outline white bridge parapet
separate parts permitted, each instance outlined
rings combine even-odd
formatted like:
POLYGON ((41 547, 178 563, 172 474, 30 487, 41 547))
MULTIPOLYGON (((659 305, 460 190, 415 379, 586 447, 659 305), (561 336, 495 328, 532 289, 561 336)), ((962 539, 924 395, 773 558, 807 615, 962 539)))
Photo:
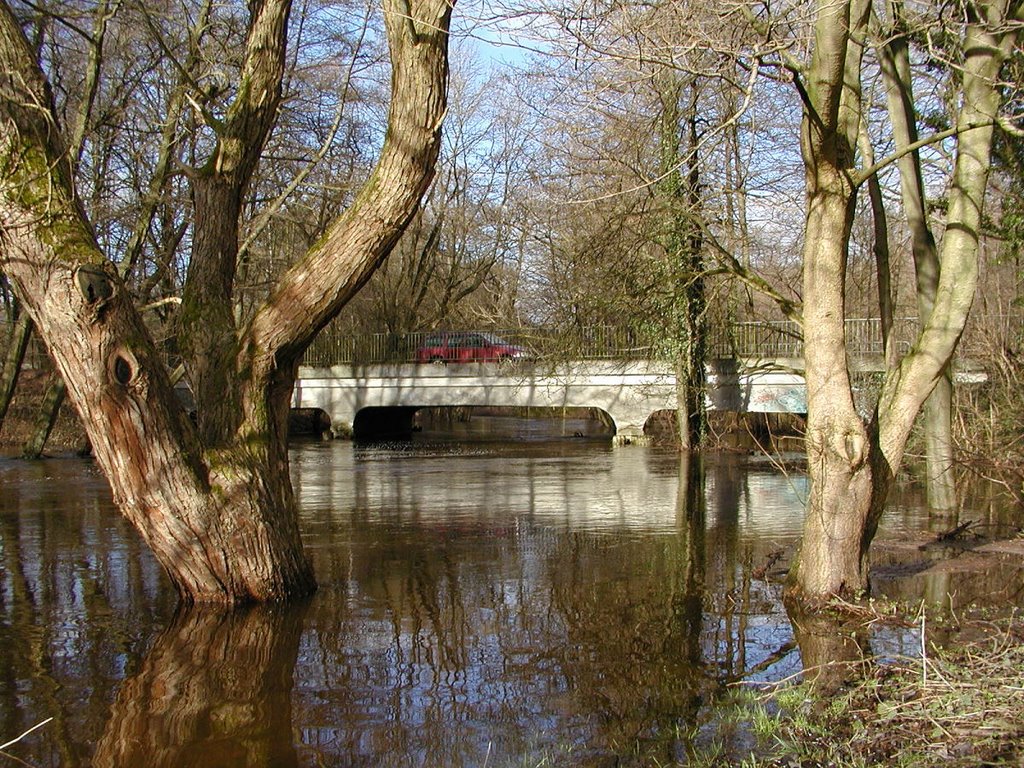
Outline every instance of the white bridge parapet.
MULTIPOLYGON (((615 361, 597 360, 554 364, 528 361, 439 365, 413 364, 338 365, 327 368, 301 367, 293 396, 293 408, 322 408, 329 416, 337 432, 354 425, 358 412, 366 408, 462 406, 594 407, 610 415, 620 437, 639 437, 651 413, 676 407, 675 374, 667 363, 650 361, 615 361)), ((709 407, 718 410, 801 413, 806 411, 806 386, 802 375, 787 365, 791 360, 756 364, 711 364, 708 370, 707 398, 709 407)))

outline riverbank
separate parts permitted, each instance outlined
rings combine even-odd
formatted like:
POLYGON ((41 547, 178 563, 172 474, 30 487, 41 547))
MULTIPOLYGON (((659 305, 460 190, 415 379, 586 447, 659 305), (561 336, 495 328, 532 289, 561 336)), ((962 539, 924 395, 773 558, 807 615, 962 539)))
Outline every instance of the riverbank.
MULTIPOLYGON (((823 686, 805 676, 768 685, 737 687, 730 720, 749 723, 758 745, 742 763, 750 768, 784 766, 945 766, 1024 765, 1024 621, 1016 610, 998 616, 991 609, 944 617, 946 640, 942 646, 929 642, 927 611, 908 612, 890 604, 872 602, 860 606, 837 604, 837 613, 855 617, 865 627, 896 623, 922 632, 921 654, 913 657, 879 656, 846 666, 841 684, 823 686)), ((712 745, 697 755, 696 764, 717 765, 728 758, 712 745)))

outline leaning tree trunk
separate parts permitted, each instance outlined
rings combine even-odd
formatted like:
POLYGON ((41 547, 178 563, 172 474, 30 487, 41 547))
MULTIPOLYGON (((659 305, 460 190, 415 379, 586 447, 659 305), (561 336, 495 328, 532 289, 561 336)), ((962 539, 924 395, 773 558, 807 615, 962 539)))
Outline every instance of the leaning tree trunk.
POLYGON ((229 386, 238 391, 237 427, 227 440, 216 430, 216 444, 204 444, 174 395, 166 369, 116 270, 101 255, 76 197, 46 82, 8 5, 0 4, 0 141, 0 263, 43 338, 85 426, 97 460, 110 483, 116 503, 143 536, 185 600, 228 603, 287 599, 315 588, 311 566, 303 551, 288 471, 286 437, 288 403, 301 353, 387 255, 416 209, 431 178, 440 145, 440 124, 446 108, 447 34, 452 4, 444 0, 423 0, 412 11, 404 0, 385 0, 385 21, 392 58, 392 98, 385 141, 376 169, 349 209, 310 253, 283 276, 274 293, 240 337, 229 386))

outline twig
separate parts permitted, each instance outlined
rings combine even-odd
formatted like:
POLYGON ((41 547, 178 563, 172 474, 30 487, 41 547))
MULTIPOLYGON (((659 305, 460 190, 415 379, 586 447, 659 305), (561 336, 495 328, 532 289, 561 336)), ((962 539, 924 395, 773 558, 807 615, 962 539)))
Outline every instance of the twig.
POLYGON ((927 688, 927 665, 928 667, 926 640, 926 613, 923 604, 920 617, 921 628, 920 637, 921 650, 922 672, 922 687, 927 688))
POLYGON ((51 721, 54 717, 50 717, 33 726, 15 738, 1 745, 0 746, 0 751, 1 751, 16 743, 34 731, 51 721))
POLYGON ((957 538, 962 533, 966 531, 974 525, 974 521, 970 520, 937 535, 934 541, 939 542, 950 541, 957 538))

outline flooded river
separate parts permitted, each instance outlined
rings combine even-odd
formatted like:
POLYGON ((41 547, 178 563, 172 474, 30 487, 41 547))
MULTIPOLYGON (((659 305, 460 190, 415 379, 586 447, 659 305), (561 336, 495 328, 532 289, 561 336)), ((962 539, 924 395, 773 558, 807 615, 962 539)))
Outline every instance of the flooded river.
MULTIPOLYGON (((780 599, 780 573, 799 535, 806 482, 761 459, 709 458, 701 475, 683 470, 675 454, 584 439, 536 440, 530 431, 504 442, 418 440, 382 446, 331 442, 297 444, 291 457, 302 528, 321 586, 304 605, 232 613, 176 612, 175 594, 137 537, 112 508, 105 484, 92 462, 74 459, 30 463, 0 459, 0 619, 0 743, 53 718, 7 751, 31 766, 419 766, 662 765, 686 761, 689 748, 715 738, 739 755, 751 742, 746 728, 721 724, 714 703, 737 680, 777 680, 800 671, 800 655, 780 599)), ((898 539, 927 527, 926 517, 909 495, 880 535, 898 539)), ((909 652, 917 639, 893 633, 873 639, 884 651, 909 652)))

